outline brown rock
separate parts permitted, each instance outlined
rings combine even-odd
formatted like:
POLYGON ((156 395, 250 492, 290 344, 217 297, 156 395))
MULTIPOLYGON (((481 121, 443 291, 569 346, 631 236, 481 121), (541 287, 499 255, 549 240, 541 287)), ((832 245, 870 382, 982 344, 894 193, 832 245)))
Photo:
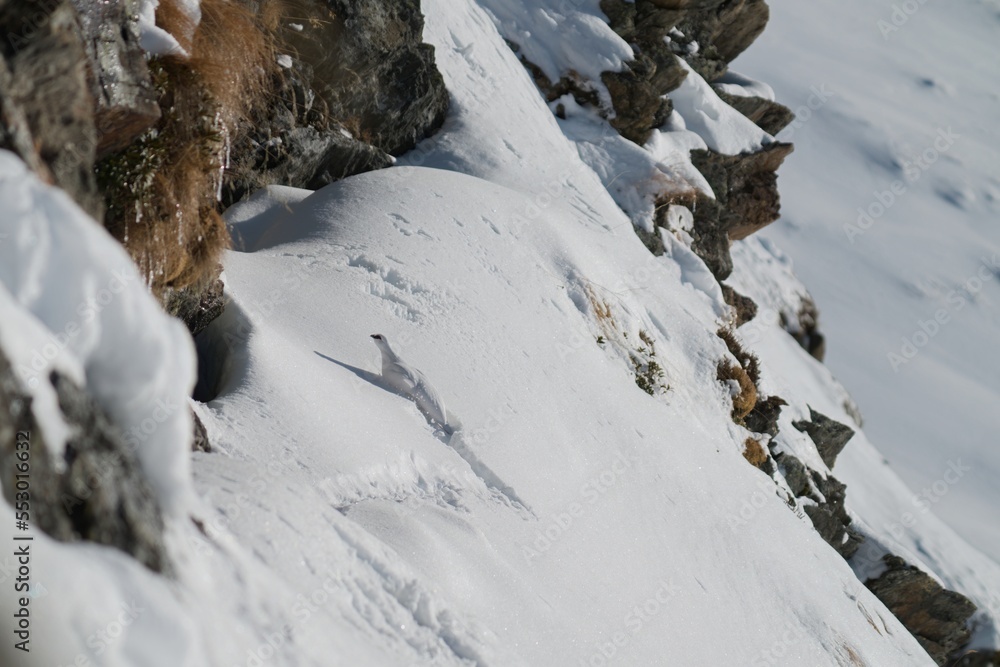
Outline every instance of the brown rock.
POLYGON ((748 118, 766 132, 774 136, 795 119, 794 113, 782 104, 762 98, 732 95, 719 90, 715 90, 720 98, 748 118))
POLYGON ((707 179, 717 198, 700 197, 694 211, 694 242, 691 248, 704 260, 718 280, 724 280, 732 272, 732 262, 729 252, 730 241, 744 238, 766 226, 778 218, 780 206, 776 170, 793 148, 791 144, 775 142, 756 153, 727 156, 708 150, 695 150, 691 152, 693 164, 707 179))
POLYGON ((735 327, 737 328, 754 319, 757 313, 757 305, 751 298, 739 293, 729 285, 722 283, 721 287, 724 299, 727 304, 734 308, 736 315, 735 327))
POLYGON ((956 592, 945 589, 927 574, 894 555, 886 555, 883 559, 889 568, 878 577, 865 582, 866 586, 875 594, 916 638, 938 665, 946 665, 949 655, 968 642, 971 634, 967 622, 976 610, 976 606, 966 597, 956 592))

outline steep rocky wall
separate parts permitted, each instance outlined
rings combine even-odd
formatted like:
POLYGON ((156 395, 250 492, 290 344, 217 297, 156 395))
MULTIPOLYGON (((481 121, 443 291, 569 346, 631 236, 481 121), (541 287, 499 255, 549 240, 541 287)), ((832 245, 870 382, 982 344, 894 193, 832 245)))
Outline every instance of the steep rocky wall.
MULTIPOLYGON (((682 61, 709 84, 727 82, 728 65, 764 31, 770 13, 764 0, 602 0, 601 7, 614 31, 632 46, 635 56, 621 71, 604 72, 600 77, 610 96, 611 108, 602 108, 601 97, 572 71, 556 82, 545 76, 540 67, 521 57, 545 97, 551 102, 569 93, 578 104, 596 109, 621 136, 643 147, 655 129, 665 124, 673 108, 670 96, 688 75, 682 61)), ((727 303, 733 307, 735 326, 741 326, 757 315, 757 305, 722 282, 732 273, 731 243, 755 233, 779 218, 780 206, 776 172, 793 148, 789 143, 772 142, 756 151, 727 156, 711 149, 691 150, 691 163, 702 174, 715 196, 687 188, 665 190, 657 198, 655 224, 671 231, 669 218, 674 205, 691 210, 690 248, 702 258, 720 284, 727 303)), ((747 460, 775 479, 776 491, 794 511, 808 516, 819 535, 846 560, 856 556, 866 538, 854 525, 847 509, 847 487, 830 473, 837 457, 855 431, 811 409, 810 419, 792 425, 810 438, 826 468, 816 470, 778 445, 778 421, 784 400, 777 396, 761 397, 758 389, 748 413, 734 408, 734 419, 755 434, 748 442, 747 460)), ((956 659, 969 637, 967 624, 976 607, 964 596, 945 590, 929 576, 889 553, 883 574, 865 583, 896 615, 940 665, 956 659)), ((769 134, 775 135, 794 119, 792 112, 778 102, 760 97, 730 94, 716 87, 720 99, 769 134)), ((822 361, 825 343, 818 329, 818 310, 806 294, 782 326, 811 354, 822 361)), ((650 234, 636 221, 636 231, 653 254, 661 254, 665 249, 657 229, 650 234)), ((756 386, 756 360, 733 343, 729 347, 756 386)))
POLYGON ((280 67, 274 76, 272 94, 277 103, 256 110, 247 132, 235 142, 223 198, 228 204, 261 185, 280 184, 314 189, 346 176, 391 165, 393 156, 403 153, 442 125, 449 100, 442 78, 435 65, 433 47, 422 42, 423 18, 416 0, 368 0, 361 2, 302 0, 293 4, 294 16, 283 18, 274 26, 280 67))

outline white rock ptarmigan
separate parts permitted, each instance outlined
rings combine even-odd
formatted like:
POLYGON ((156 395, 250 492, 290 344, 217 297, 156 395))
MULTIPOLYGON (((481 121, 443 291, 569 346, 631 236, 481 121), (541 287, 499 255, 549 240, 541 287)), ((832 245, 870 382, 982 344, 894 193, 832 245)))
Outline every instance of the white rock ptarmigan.
POLYGON ((380 334, 372 334, 371 337, 381 352, 382 364, 381 376, 388 386, 412 399, 428 419, 450 432, 445 405, 441 397, 422 373, 405 362, 393 351, 386 337, 380 334))

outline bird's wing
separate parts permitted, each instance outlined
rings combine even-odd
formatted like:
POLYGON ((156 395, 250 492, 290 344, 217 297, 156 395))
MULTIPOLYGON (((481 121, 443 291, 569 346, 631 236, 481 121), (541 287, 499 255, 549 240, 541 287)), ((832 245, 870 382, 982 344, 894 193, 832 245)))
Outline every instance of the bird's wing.
POLYGON ((419 406, 434 420, 443 426, 448 425, 445 406, 442 398, 433 387, 422 375, 420 380, 414 388, 412 392, 412 396, 419 406))
POLYGON ((383 371, 383 375, 392 387, 410 396, 429 417, 443 425, 447 424, 446 411, 443 400, 424 375, 418 370, 404 363, 396 363, 383 371))
POLYGON ((382 375, 389 383, 394 388, 405 393, 411 393, 418 384, 425 379, 421 372, 405 363, 397 362, 384 369, 382 375))

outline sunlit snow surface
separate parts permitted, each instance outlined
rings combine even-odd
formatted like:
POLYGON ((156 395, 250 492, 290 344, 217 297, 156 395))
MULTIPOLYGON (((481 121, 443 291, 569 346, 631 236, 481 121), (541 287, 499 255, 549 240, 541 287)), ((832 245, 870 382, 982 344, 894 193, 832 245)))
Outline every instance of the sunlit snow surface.
MULTIPOLYGON (((738 127, 703 127, 680 117, 647 157, 627 154, 635 173, 609 195, 613 164, 624 150, 557 121, 502 38, 490 14, 473 2, 425 1, 426 30, 453 101, 439 134, 399 160, 401 166, 345 179, 316 193, 272 186, 228 212, 235 249, 225 255, 227 293, 233 301, 198 344, 210 348, 218 365, 204 369, 199 411, 216 451, 193 456, 194 483, 202 501, 169 523, 170 550, 178 569, 176 582, 153 576, 119 553, 92 545, 56 545, 38 536, 40 590, 35 591, 60 641, 44 664, 72 664, 81 658, 102 665, 931 665, 916 642, 860 582, 855 573, 876 571, 880 543, 989 605, 1000 577, 992 564, 929 514, 902 533, 886 525, 910 501, 908 492, 861 431, 840 458, 835 473, 848 483, 848 505, 858 524, 876 539, 853 570, 776 494, 774 483, 741 457, 746 435, 731 419, 728 390, 715 380, 716 363, 728 353, 714 332, 727 315, 717 284, 691 251, 667 236, 667 256, 652 258, 619 207, 624 201, 641 210, 663 156, 738 127), (390 335, 401 354, 431 379, 463 426, 453 436, 435 430, 413 404, 378 381, 379 354, 368 335, 390 335), (651 397, 635 385, 632 359, 650 340, 664 370, 663 387, 651 397), (133 624, 115 625, 123 604, 143 608, 133 624)), ((765 391, 785 396, 780 445, 823 469, 808 440, 789 425, 813 408, 847 422, 846 392, 768 317, 763 317, 740 336, 762 356, 765 391)), ((753 239, 736 250, 741 272, 734 280, 762 303, 778 308, 801 289, 779 250, 753 239)), ((591 48, 610 61, 624 56, 598 21, 596 3, 576 4, 567 35, 599 35, 591 48)), ((531 33, 535 20, 558 20, 555 3, 505 3, 510 19, 531 33)), ((786 78, 745 70, 788 98, 786 78)), ((588 53, 585 43, 566 43, 559 56, 588 53)), ((983 615, 979 637, 988 642, 995 626, 983 615)), ((845 124, 841 132, 861 143, 864 129, 845 124)), ((12 525, 9 507, 0 510, 0 524, 12 525)), ((826 58, 840 57, 833 35, 826 58)), ((710 108, 712 99, 695 100, 694 108, 710 108)))
POLYGON ((734 65, 742 72, 771 84, 780 100, 799 113, 799 120, 777 138, 794 141, 796 148, 780 172, 783 220, 764 232, 794 258, 796 271, 818 301, 828 345, 827 363, 856 398, 865 417, 866 430, 915 493, 909 508, 922 524, 928 507, 995 560, 1000 558, 1000 409, 1000 354, 996 353, 1000 323, 1000 169, 1000 93, 996 71, 996 36, 1000 30, 1000 5, 991 1, 896 3, 887 0, 803 3, 773 0, 769 29, 734 65), (949 470, 958 463, 968 468, 957 481, 949 470), (894 5, 918 10, 894 14, 894 5))

